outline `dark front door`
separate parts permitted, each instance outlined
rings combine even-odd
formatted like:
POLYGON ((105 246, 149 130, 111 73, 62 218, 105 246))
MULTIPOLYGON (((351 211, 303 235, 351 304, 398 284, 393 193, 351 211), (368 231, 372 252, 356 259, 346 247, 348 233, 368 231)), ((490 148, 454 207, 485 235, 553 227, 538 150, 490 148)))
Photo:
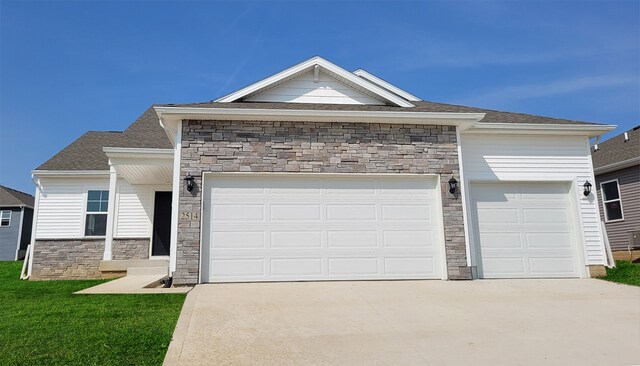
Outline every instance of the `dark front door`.
POLYGON ((155 192, 155 200, 152 245, 152 256, 169 256, 170 252, 171 220, 171 214, 172 192, 155 192))

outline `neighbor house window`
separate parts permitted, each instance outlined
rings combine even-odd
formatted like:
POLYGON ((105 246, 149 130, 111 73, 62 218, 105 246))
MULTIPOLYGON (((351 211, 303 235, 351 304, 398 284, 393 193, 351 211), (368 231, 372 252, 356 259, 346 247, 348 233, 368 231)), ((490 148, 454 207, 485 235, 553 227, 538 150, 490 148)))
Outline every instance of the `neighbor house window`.
POLYGON ((622 204, 620 193, 618 180, 601 183, 602 198, 603 202, 605 217, 605 222, 615 221, 624 219, 623 215, 622 204))
POLYGON ((6 227, 10 226, 11 218, 11 211, 0 211, 0 227, 6 227))
POLYGON ((85 222, 85 236, 104 236, 106 233, 107 211, 108 205, 108 191, 96 190, 90 190, 87 194, 86 219, 85 222))

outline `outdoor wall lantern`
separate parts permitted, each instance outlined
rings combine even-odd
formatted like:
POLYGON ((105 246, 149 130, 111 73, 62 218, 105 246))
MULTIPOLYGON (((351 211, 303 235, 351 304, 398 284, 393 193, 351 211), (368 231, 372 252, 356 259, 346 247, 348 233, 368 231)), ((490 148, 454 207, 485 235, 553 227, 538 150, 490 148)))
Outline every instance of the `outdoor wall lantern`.
POLYGON ((194 182, 195 180, 193 176, 189 173, 188 172, 184 179, 186 186, 187 191, 191 192, 193 190, 194 186, 194 182))
POLYGON ((592 184, 587 180, 584 184, 583 186, 584 188, 583 192, 584 196, 589 196, 591 192, 592 184))
POLYGON ((449 187, 449 192, 452 194, 454 194, 457 189, 458 181, 453 177, 448 181, 449 187))

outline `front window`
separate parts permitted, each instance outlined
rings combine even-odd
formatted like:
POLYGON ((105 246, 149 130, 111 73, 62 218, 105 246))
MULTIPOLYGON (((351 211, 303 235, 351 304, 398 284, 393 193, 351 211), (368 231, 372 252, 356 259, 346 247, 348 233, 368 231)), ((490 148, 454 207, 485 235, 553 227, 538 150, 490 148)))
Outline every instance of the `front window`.
POLYGON ((85 236, 105 236, 106 234, 107 211, 108 207, 108 198, 109 192, 105 190, 90 190, 87 194, 87 201, 85 227, 85 236))
POLYGON ((11 211, 0 211, 0 227, 6 227, 10 226, 11 218, 11 211))
POLYGON ((606 182, 601 184, 602 197, 605 216, 605 220, 606 222, 622 220, 624 219, 623 215, 622 204, 619 188, 619 184, 617 180, 606 182))

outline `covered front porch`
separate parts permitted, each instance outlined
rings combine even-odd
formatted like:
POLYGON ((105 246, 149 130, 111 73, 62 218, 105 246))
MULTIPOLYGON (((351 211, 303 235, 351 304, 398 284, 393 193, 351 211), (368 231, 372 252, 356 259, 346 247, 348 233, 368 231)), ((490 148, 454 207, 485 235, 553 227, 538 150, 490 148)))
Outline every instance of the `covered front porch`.
POLYGON ((103 150, 109 159, 109 198, 104 251, 99 271, 113 273, 130 271, 132 268, 163 269, 168 276, 170 272, 171 257, 175 255, 175 245, 172 246, 172 232, 174 227, 172 223, 173 177, 173 149, 160 149, 105 147, 103 150))

